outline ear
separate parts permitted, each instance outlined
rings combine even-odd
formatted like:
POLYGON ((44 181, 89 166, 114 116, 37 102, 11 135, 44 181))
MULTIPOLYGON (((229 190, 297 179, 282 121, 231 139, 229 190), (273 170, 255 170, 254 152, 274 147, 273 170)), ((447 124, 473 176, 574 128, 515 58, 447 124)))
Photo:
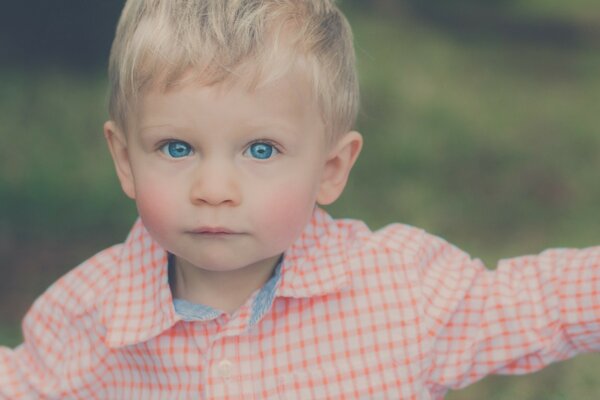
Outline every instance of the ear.
POLYGON ((114 121, 107 121, 104 125, 104 135, 107 141, 108 145, 115 167, 117 175, 123 190, 128 197, 135 199, 135 193, 133 176, 130 161, 127 140, 124 133, 118 127, 114 121))
POLYGON ((336 144, 330 152, 327 157, 322 178, 317 196, 317 203, 321 205, 327 205, 333 203, 341 194, 347 182, 349 174, 361 150, 363 142, 362 137, 357 131, 352 131, 345 134, 336 144))

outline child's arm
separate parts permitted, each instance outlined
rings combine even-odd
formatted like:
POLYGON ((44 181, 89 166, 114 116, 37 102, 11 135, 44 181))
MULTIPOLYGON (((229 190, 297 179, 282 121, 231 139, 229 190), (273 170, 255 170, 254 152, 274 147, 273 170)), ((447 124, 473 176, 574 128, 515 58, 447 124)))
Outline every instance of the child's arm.
POLYGON ((479 260, 471 260, 465 253, 439 239, 424 234, 419 257, 423 275, 424 310, 432 337, 433 362, 430 379, 444 388, 461 388, 492 373, 513 374, 532 372, 553 362, 569 358, 580 352, 600 350, 600 247, 581 250, 561 249, 547 251, 537 256, 528 256, 500 262, 496 271, 487 271, 479 260))
POLYGON ((109 276, 106 268, 101 268, 99 260, 109 259, 115 250, 110 249, 102 255, 81 265, 59 280, 37 299, 27 314, 23 322, 24 343, 13 350, 5 347, 0 347, 0 399, 77 398, 102 398, 103 381, 106 377, 107 369, 106 361, 107 348, 101 345, 105 328, 97 323, 99 317, 97 304, 101 301, 103 291, 109 276))
POLYGON ((14 350, 4 347, 0 348, 0 399, 35 398, 44 397, 59 398, 61 393, 60 389, 63 369, 60 361, 69 350, 64 341, 66 335, 59 332, 65 330, 66 320, 60 308, 43 312, 39 312, 36 308, 40 308, 37 302, 24 321, 23 329, 25 342, 14 350))
POLYGON ((60 335, 56 335, 58 329, 64 324, 57 321, 56 315, 39 322, 40 326, 32 330, 24 328, 25 342, 14 350, 4 347, 0 347, 0 399, 38 398, 44 396, 59 398, 61 369, 60 360, 61 354, 67 350, 60 335))
POLYGON ((88 390, 100 382, 99 377, 92 373, 94 364, 98 362, 97 351, 89 348, 88 331, 85 327, 86 319, 80 319, 64 308, 48 302, 51 293, 47 292, 36 303, 25 318, 23 326, 24 342, 14 350, 0 346, 0 399, 45 398, 62 398, 74 396, 73 388, 81 388, 81 398, 96 398, 88 390), (81 355, 87 352, 88 357, 81 355))

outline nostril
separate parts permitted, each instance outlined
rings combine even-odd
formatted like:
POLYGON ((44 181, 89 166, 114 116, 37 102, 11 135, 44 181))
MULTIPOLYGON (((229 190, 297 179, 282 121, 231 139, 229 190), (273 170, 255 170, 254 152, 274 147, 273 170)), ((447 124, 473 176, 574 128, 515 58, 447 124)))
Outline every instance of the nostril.
POLYGON ((219 205, 230 204, 230 205, 239 203, 241 197, 238 185, 237 185, 233 179, 227 179, 221 174, 216 174, 207 177, 205 174, 204 179, 196 179, 190 190, 190 198, 193 204, 204 204, 216 206, 219 205))

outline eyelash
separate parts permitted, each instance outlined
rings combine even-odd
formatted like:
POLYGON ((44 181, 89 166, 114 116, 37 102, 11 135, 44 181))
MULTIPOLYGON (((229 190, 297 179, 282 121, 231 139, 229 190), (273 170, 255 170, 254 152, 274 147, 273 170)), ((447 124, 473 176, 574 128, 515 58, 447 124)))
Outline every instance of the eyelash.
MULTIPOLYGON (((246 145, 243 151, 244 154, 246 152, 255 144, 263 143, 272 146, 276 150, 277 154, 282 154, 283 150, 280 145, 271 140, 267 139, 256 139, 246 145)), ((174 139, 168 139, 158 143, 156 147, 157 151, 162 152, 162 149, 167 145, 173 143, 183 143, 187 145, 191 148, 193 154, 195 152, 194 148, 186 142, 182 140, 174 139)))
POLYGON ((280 145, 273 141, 268 139, 256 139, 258 140, 254 140, 248 144, 245 148, 245 150, 249 149, 252 145, 259 143, 262 143, 270 145, 280 153, 282 152, 282 149, 280 145))
POLYGON ((166 156, 172 159, 185 158, 187 158, 189 155, 194 153, 194 151, 193 147, 186 142, 184 141, 173 139, 168 139, 170 140, 161 141, 157 146, 157 150, 166 156), (190 150, 190 154, 187 154, 181 157, 176 157, 171 154, 167 154, 167 151, 163 150, 168 146, 173 144, 182 144, 189 148, 190 150))

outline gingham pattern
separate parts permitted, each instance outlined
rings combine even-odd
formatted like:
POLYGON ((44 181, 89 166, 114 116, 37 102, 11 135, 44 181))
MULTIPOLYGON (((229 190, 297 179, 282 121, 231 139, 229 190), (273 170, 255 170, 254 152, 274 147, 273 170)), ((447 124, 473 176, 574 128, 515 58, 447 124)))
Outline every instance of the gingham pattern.
POLYGON ((233 316, 221 314, 207 321, 185 321, 175 312, 169 287, 166 254, 152 239, 139 221, 124 244, 105 250, 66 275, 38 299, 24 320, 25 343, 14 350, 0 348, 0 397, 10 399, 30 398, 77 399, 362 399, 441 399, 448 388, 460 388, 491 373, 528 373, 557 360, 600 348, 600 248, 557 250, 501 262, 493 273, 448 243, 412 227, 395 224, 373 233, 360 221, 332 220, 324 211, 316 210, 313 220, 285 256, 272 305, 255 324, 250 324, 252 298, 233 316))

